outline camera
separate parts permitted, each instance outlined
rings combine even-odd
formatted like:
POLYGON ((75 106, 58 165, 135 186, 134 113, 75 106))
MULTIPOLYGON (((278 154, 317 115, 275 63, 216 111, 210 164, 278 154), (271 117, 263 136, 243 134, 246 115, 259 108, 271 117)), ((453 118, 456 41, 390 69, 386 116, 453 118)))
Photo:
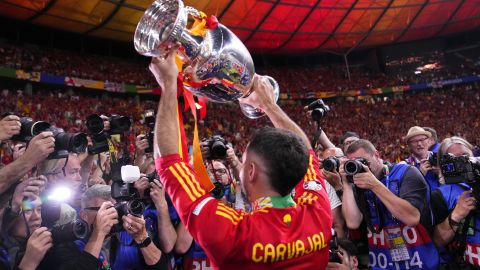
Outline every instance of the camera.
POLYGON ((438 157, 436 152, 429 152, 428 155, 428 162, 429 162, 431 166, 437 166, 438 162, 438 157))
POLYGON ((41 211, 42 221, 42 226, 49 228, 52 234, 53 241, 56 243, 61 243, 70 242, 81 239, 87 239, 91 233, 89 225, 84 221, 79 219, 75 219, 65 224, 61 225, 56 225, 57 221, 60 220, 61 215, 62 211, 62 202, 53 200, 54 201, 44 201, 41 211))
MULTIPOLYGON (((11 140, 15 141, 28 142, 35 136, 39 134, 44 131, 47 131, 51 126, 50 124, 44 121, 33 121, 33 119, 29 117, 22 117, 20 118, 21 128, 20 133, 12 137, 11 140)), ((6 116, 9 114, 5 115, 6 116)))
POLYGON ((121 220, 124 215, 126 215, 131 214, 131 215, 139 217, 143 215, 144 209, 144 205, 141 201, 137 200, 133 200, 125 201, 121 201, 115 204, 114 207, 116 210, 118 215, 118 219, 121 220))
POLYGON ((224 138, 219 135, 215 135, 210 138, 205 140, 206 144, 207 142, 208 152, 206 158, 209 160, 221 159, 225 159, 226 157, 226 150, 227 152, 226 142, 224 138))
POLYGON ((49 131, 53 132, 53 136, 55 139, 55 148, 54 152, 49 155, 47 159, 57 159, 66 158, 70 152, 77 153, 84 152, 87 147, 88 142, 86 134, 82 133, 65 133, 63 129, 59 128, 50 128, 49 131))
POLYGON ((224 197, 225 193, 225 187, 222 183, 216 182, 214 182, 214 188, 210 191, 213 197, 218 200, 224 197))
POLYGON ((365 172, 363 165, 369 166, 369 162, 366 159, 362 158, 357 158, 355 159, 346 161, 344 165, 344 170, 347 176, 352 176, 359 173, 365 172))
POLYGON ((110 173, 112 182, 111 187, 111 195, 117 202, 114 206, 118 214, 119 223, 112 227, 112 232, 117 232, 123 230, 122 223, 122 216, 129 214, 139 217, 143 214, 145 206, 139 199, 139 195, 136 189, 134 188, 133 183, 140 178, 139 168, 137 166, 125 165, 129 163, 129 160, 123 158, 118 161, 111 164, 111 171, 110 173))
POLYGON ((336 157, 332 157, 334 156, 326 158, 322 162, 322 167, 327 171, 332 172, 339 171, 340 164, 340 160, 336 157))
POLYGON ((441 157, 440 164, 440 168, 443 175, 445 179, 445 184, 463 183, 472 184, 479 180, 480 180, 480 159, 475 157, 461 156, 456 157, 450 154, 446 154, 441 157))
POLYGON ((66 224, 53 226, 50 231, 51 232, 54 243, 59 243, 72 242, 78 240, 88 239, 90 235, 90 228, 87 222, 77 219, 66 224))
POLYGON ((329 248, 329 262, 339 263, 343 263, 342 262, 338 254, 339 250, 338 242, 338 238, 335 231, 332 228, 332 237, 330 241, 329 248))
POLYGON ((313 102, 308 105, 308 110, 310 110, 312 111, 311 115, 314 121, 315 121, 319 122, 322 118, 326 116, 327 112, 330 111, 330 107, 324 103, 325 102, 321 99, 319 99, 313 102))
POLYGON ((86 126, 92 136, 92 146, 87 147, 90 154, 97 154, 109 151, 109 147, 108 138, 109 135, 122 134, 130 129, 131 122, 129 118, 125 116, 113 115, 107 119, 110 125, 110 129, 106 132, 104 125, 104 120, 100 116, 96 114, 92 114, 86 118, 86 126))
POLYGON ((148 142, 148 148, 145 149, 145 153, 151 153, 153 152, 154 132, 155 122, 155 118, 154 111, 152 110, 147 110, 144 115, 144 121, 145 125, 149 128, 149 132, 146 134, 144 138, 146 138, 148 142))

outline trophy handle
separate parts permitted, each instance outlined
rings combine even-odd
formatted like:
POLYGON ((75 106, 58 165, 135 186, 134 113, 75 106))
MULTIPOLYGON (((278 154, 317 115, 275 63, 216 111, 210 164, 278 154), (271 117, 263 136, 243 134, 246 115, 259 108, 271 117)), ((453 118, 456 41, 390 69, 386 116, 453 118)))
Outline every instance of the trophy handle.
MULTIPOLYGON (((240 102, 240 107, 242 111, 245 116, 251 119, 256 119, 261 117, 265 115, 265 113, 260 109, 255 107, 248 104, 245 104, 240 102)), ((273 78, 269 76, 263 76, 267 78, 273 87, 273 91, 275 96, 275 101, 278 101, 279 95, 279 86, 276 80, 273 78)))

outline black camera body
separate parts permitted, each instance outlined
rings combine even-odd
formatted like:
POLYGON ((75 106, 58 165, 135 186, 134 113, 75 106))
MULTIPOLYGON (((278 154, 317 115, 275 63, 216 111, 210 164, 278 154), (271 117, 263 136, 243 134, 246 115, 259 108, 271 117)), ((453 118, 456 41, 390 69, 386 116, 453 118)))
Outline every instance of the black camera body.
POLYGON ((313 120, 319 122, 322 118, 326 116, 327 112, 330 111, 330 107, 324 103, 325 102, 321 99, 319 99, 313 102, 308 105, 308 110, 310 110, 312 111, 311 115, 313 120))
POLYGON ((42 226, 49 228, 52 234, 53 241, 56 243, 61 243, 72 242, 76 240, 87 239, 91 234, 90 227, 85 221, 78 219, 69 222, 63 225, 54 225, 60 219, 61 213, 61 203, 56 201, 49 201, 43 203, 41 211, 42 221, 42 226))
POLYGON ((338 172, 340 167, 340 160, 336 157, 332 156, 327 158, 322 161, 322 166, 324 170, 331 172, 338 172))
POLYGON ((134 199, 127 201, 122 201, 118 202, 113 206, 116 210, 118 215, 118 219, 121 221, 122 217, 129 214, 138 217, 142 216, 145 208, 144 204, 140 201, 135 199, 134 199))
POLYGON ((52 227, 50 231, 51 232, 54 243, 61 243, 72 242, 78 240, 85 240, 89 238, 91 232, 88 223, 80 219, 76 219, 64 225, 57 225, 52 227))
POLYGON ((112 183, 111 184, 111 197, 116 200, 117 203, 113 206, 117 211, 119 223, 112 227, 112 233, 117 232, 123 230, 122 221, 122 216, 130 214, 138 217, 144 214, 143 213, 145 208, 144 203, 140 201, 138 191, 134 188, 133 183, 125 183, 122 178, 121 169, 122 166, 129 163, 129 158, 122 158, 115 162, 110 163, 111 169, 110 174, 112 183))
POLYGON ((214 198, 219 200, 225 196, 225 187, 222 183, 216 182, 214 182, 214 187, 210 192, 214 198))
POLYGON ((146 140, 147 138, 148 144, 148 148, 144 149, 145 153, 152 153, 153 151, 154 136, 154 132, 152 131, 148 132, 145 136, 146 140))
POLYGON ((472 157, 464 156, 460 156, 456 157, 450 154, 446 154, 441 157, 440 164, 440 168, 443 175, 445 179, 445 183, 447 184, 462 183, 473 184, 480 180, 480 159, 472 157))
POLYGON ((55 147, 54 151, 46 159, 57 159, 66 158, 69 153, 79 153, 84 152, 87 147, 88 142, 86 134, 82 133, 65 133, 63 129, 59 128, 50 128, 49 131, 53 132, 53 136, 55 139, 55 147))
POLYGON ((429 152, 428 155, 428 162, 429 162, 431 166, 437 166, 438 162, 438 156, 436 152, 429 152))
POLYGON ((16 141, 24 142, 28 142, 35 136, 39 134, 44 131, 48 131, 50 129, 51 125, 48 123, 44 121, 34 121, 32 118, 28 117, 21 117, 20 120, 21 126, 20 133, 13 136, 12 136, 11 140, 16 141))
POLYGON ((207 144, 208 148, 208 153, 206 157, 208 160, 225 159, 226 157, 227 148, 226 145, 226 141, 222 136, 218 135, 215 135, 210 138, 205 140, 207 144))
POLYGON ((130 129, 131 123, 130 119, 126 116, 112 115, 108 120, 110 124, 110 128, 107 132, 104 128, 104 120, 100 116, 96 114, 92 114, 86 118, 86 126, 89 131, 91 135, 92 141, 92 146, 89 146, 88 149, 89 154, 97 154, 109 151, 108 136, 118 134, 122 134, 130 129))
POLYGON ((343 263, 342 262, 338 254, 339 250, 338 242, 338 238, 335 231, 332 228, 332 237, 329 244, 329 262, 339 263, 343 263))

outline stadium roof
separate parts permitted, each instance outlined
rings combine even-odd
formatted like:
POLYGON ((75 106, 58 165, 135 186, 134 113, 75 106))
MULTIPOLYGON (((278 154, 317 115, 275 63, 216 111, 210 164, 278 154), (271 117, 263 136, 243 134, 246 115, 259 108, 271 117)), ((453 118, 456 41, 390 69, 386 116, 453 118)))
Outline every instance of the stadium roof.
MULTIPOLYGON (((434 37, 471 30, 480 26, 480 0, 196 0, 187 0, 184 4, 192 6, 208 14, 216 15, 220 21, 238 35, 251 51, 269 53, 313 52, 325 49, 332 50, 365 47, 434 37)), ((152 2, 151 0, 5 0, 0 2, 0 15, 51 27, 99 37, 131 42, 136 25, 145 10, 152 2)))

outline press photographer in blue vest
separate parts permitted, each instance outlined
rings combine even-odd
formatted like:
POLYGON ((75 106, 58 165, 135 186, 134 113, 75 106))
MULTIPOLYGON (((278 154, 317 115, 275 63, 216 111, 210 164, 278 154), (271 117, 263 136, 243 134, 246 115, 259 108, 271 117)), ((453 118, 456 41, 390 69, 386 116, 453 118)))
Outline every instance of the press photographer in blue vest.
POLYGON ((435 218, 434 240, 437 246, 444 248, 446 253, 442 257, 445 261, 445 269, 478 269, 480 266, 480 235, 479 228, 480 216, 477 205, 480 198, 479 194, 480 190, 480 158, 474 158, 472 152, 473 148, 471 144, 463 138, 457 137, 452 137, 444 140, 440 146, 438 153, 438 166, 441 170, 440 177, 444 179, 445 183, 437 190, 432 193, 432 208, 435 218))
POLYGON ((385 163, 371 142, 361 139, 354 142, 348 147, 346 152, 348 160, 344 162, 340 172, 343 182, 343 201, 342 210, 348 228, 355 229, 359 227, 364 219, 368 230, 369 256, 369 264, 374 269, 437 269, 439 264, 438 253, 429 234, 432 229, 432 218, 429 203, 429 188, 422 175, 418 169, 403 162, 395 164, 385 163))

